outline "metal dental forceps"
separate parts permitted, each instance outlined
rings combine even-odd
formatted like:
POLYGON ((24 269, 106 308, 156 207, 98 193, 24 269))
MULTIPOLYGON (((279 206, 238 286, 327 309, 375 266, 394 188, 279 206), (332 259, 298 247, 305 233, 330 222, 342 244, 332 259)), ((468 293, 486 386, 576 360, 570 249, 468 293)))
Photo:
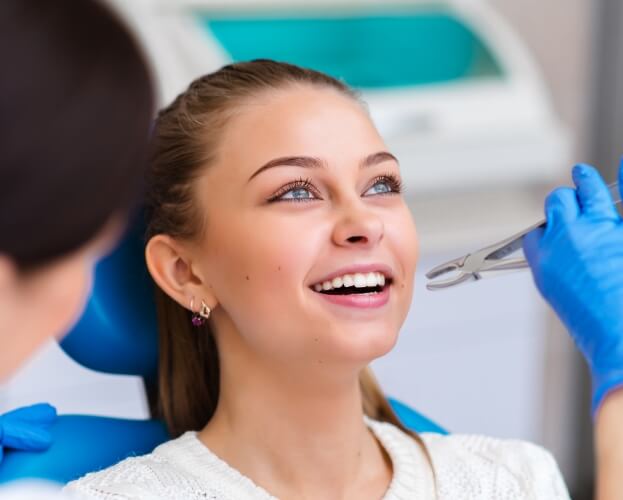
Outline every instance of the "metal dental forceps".
MULTIPOLYGON (((427 283, 427 289, 433 291, 445 289, 459 284, 479 280, 491 276, 498 276, 530 267, 524 257, 504 258, 522 248, 522 239, 526 234, 539 227, 545 227, 547 221, 541 220, 535 224, 506 239, 461 257, 449 261, 433 268, 425 275, 431 282, 427 283), (433 280, 447 273, 454 273, 450 278, 433 280)), ((621 201, 617 182, 608 185, 614 203, 618 205, 621 201)))

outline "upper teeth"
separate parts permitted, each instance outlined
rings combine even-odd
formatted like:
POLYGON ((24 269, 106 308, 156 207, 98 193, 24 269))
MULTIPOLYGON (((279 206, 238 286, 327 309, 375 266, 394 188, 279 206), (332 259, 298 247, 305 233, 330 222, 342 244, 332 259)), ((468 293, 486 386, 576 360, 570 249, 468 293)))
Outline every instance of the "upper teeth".
POLYGON ((343 287, 354 287, 359 288, 381 286, 381 287, 385 285, 385 277, 382 273, 376 272, 372 272, 363 274, 365 273, 346 274, 314 285, 314 288, 317 292, 330 290, 343 287))

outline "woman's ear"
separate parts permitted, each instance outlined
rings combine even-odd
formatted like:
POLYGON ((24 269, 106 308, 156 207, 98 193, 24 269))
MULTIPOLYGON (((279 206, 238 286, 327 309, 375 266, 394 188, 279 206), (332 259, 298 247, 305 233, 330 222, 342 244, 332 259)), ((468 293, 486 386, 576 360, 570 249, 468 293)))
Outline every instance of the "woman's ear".
POLYGON ((191 263, 191 255, 186 246, 167 235, 160 234, 151 238, 147 244, 145 251, 146 262, 149 271, 156 284, 168 295, 183 307, 189 309, 193 297, 198 305, 203 300, 212 307, 216 300, 206 286, 201 277, 194 273, 191 263))

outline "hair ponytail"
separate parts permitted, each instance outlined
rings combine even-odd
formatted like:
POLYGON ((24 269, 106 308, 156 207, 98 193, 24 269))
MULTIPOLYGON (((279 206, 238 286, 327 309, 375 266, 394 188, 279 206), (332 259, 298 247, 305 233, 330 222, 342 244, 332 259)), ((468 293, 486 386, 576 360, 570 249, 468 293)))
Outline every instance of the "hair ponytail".
POLYGON ((219 361, 217 348, 207 322, 198 328, 191 325, 190 313, 156 286, 156 300, 159 329, 159 409, 166 422, 171 436, 176 437, 188 430, 201 428, 210 420, 216 408, 219 392, 219 361))

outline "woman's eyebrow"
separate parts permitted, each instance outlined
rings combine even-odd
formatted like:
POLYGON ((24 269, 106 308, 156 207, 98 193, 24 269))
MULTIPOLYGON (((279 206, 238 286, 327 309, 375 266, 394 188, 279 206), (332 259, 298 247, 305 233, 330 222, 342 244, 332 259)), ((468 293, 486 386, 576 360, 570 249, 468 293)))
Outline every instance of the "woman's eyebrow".
MULTIPOLYGON (((269 161, 253 173, 247 182, 251 181, 255 177, 264 171, 274 167, 285 166, 295 166, 305 168, 326 168, 326 162, 318 158, 303 156, 287 156, 277 158, 269 161)), ((360 163, 360 168, 364 168, 378 164, 387 161, 394 161, 398 163, 397 158, 392 154, 386 151, 380 151, 367 156, 360 163)))

